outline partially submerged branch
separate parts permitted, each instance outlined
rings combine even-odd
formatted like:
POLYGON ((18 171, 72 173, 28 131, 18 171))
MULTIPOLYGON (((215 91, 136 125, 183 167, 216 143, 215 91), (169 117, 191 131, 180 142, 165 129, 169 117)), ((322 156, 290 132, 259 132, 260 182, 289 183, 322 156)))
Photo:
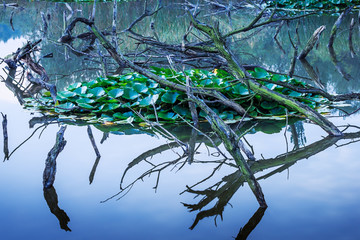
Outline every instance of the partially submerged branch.
POLYGON ((51 188, 52 187, 55 180, 56 168, 56 160, 59 154, 64 148, 66 144, 66 140, 64 138, 64 133, 66 129, 66 126, 62 126, 58 132, 56 136, 56 142, 54 146, 50 151, 46 160, 45 167, 43 174, 43 185, 45 189, 51 188))
POLYGON ((260 206, 266 208, 267 206, 262 190, 259 184, 256 180, 248 164, 243 157, 240 152, 241 148, 239 145, 239 141, 238 137, 232 129, 220 119, 220 117, 216 114, 202 101, 194 96, 191 96, 191 101, 195 102, 207 115, 206 117, 210 124, 212 128, 221 139, 223 142, 225 147, 235 160, 241 171, 241 172, 245 178, 254 194, 255 195, 260 206))
POLYGON ((4 143, 3 143, 4 161, 7 160, 9 160, 9 155, 8 140, 7 123, 7 115, 2 113, 1 111, 1 114, 3 118, 2 124, 3 134, 4 143))

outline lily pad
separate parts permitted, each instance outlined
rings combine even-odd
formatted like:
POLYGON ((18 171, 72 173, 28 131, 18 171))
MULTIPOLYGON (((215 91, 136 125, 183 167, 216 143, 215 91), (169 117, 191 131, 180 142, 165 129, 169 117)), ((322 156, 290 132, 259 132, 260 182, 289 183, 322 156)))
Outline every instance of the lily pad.
POLYGON ((278 106, 278 103, 274 101, 268 102, 270 101, 264 101, 260 104, 262 108, 267 109, 272 109, 278 106))
POLYGON ((133 86, 133 88, 136 92, 141 93, 146 93, 148 90, 148 88, 145 83, 135 83, 133 86))
POLYGON ((89 90, 89 92, 93 94, 95 97, 99 97, 103 96, 106 92, 105 91, 102 87, 96 87, 94 88, 89 90))
POLYGON ((124 88, 124 92, 122 96, 122 97, 126 99, 132 100, 140 96, 140 94, 131 88, 127 87, 124 88))
POLYGON ((108 95, 113 98, 117 98, 123 95, 124 94, 124 90, 122 89, 116 88, 118 89, 114 89, 108 92, 108 95))
POLYGON ((179 93, 170 91, 166 92, 165 94, 163 94, 161 98, 162 102, 168 103, 171 104, 175 103, 177 98, 179 95, 179 93))

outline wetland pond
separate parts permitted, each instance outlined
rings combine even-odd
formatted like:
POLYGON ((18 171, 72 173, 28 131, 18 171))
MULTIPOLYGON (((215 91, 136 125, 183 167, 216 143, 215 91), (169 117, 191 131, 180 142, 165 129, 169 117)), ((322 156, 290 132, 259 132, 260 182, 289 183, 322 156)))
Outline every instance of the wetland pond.
MULTIPOLYGON (((235 122, 232 127, 242 131, 251 130, 243 137, 257 160, 248 162, 264 193, 268 209, 260 208, 249 186, 241 177, 239 169, 218 138, 212 139, 229 158, 224 158, 203 135, 198 134, 185 124, 170 124, 163 127, 182 141, 190 143, 196 149, 193 160, 187 157, 180 146, 162 133, 139 125, 120 125, 74 121, 71 117, 59 119, 55 116, 25 109, 21 103, 21 90, 18 85, 2 81, 0 85, 0 113, 6 115, 9 153, 0 152, 0 175, 0 239, 7 239, 188 239, 360 239, 360 171, 359 114, 346 115, 338 109, 332 109, 327 117, 343 131, 347 125, 344 137, 330 137, 318 126, 306 120, 271 120, 246 122, 239 127, 235 122), (67 126, 64 135, 66 145, 57 158, 57 172, 53 188, 43 189, 43 173, 46 159, 55 142, 60 126, 67 126), (97 158, 89 135, 91 134, 102 157, 97 158)), ((56 43, 63 31, 64 22, 76 16, 89 16, 92 10, 91 3, 60 3, 40 1, 15 1, 22 9, 0 6, 0 57, 4 58, 26 44, 43 38, 37 58, 52 53, 52 58, 41 58, 41 63, 49 75, 50 79, 60 90, 75 82, 90 81, 103 74, 101 64, 88 56, 77 56, 64 46, 56 43), (42 29, 42 12, 49 24, 46 38, 42 29)), ((338 61, 333 61, 326 46, 330 30, 338 16, 311 16, 299 20, 299 37, 303 46, 319 25, 327 26, 318 48, 313 50, 307 59, 319 83, 331 93, 360 92, 359 69, 360 41, 358 23, 354 29, 353 45, 356 54, 351 54, 348 48, 348 28, 351 17, 357 18, 358 11, 345 18, 337 37, 335 47, 338 61)), ((290 22, 279 29, 280 48, 273 37, 279 26, 275 24, 249 36, 231 39, 237 44, 233 51, 243 63, 259 65, 275 72, 286 72, 289 68, 293 53, 287 31, 293 32, 298 22, 290 22)), ((181 39, 189 21, 181 5, 174 3, 173 7, 164 8, 154 17, 159 36, 164 41, 176 42, 181 39)), ((142 13, 144 2, 140 1, 118 2, 118 29, 125 29, 142 13)), ((232 12, 231 25, 226 14, 205 14, 201 17, 210 21, 220 20, 220 26, 227 26, 231 29, 254 17, 254 9, 232 12)), ((96 20, 101 28, 111 27, 113 3, 97 3, 96 20)), ((295 68, 295 75, 304 77, 304 81, 311 83, 309 68, 299 62, 295 68)), ((137 49, 132 39, 122 41, 119 47, 123 49, 137 49)), ((343 108, 348 112, 354 112, 360 105, 355 102, 346 102, 343 108)), ((136 31, 148 33, 150 20, 135 26, 136 31)), ((1 63, 1 78, 7 79, 6 63, 1 63)), ((205 123, 201 131, 209 133, 211 129, 205 123)), ((2 129, 0 140, 1 150, 5 143, 2 129)), ((125 32, 119 39, 127 39, 125 32)))

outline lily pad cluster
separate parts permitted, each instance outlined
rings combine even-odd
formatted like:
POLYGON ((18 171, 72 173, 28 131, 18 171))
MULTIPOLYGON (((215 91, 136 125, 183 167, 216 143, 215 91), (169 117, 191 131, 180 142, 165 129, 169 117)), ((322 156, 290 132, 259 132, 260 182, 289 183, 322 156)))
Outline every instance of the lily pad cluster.
POLYGON ((267 2, 270 7, 274 7, 276 6, 282 8, 294 9, 298 9, 305 10, 303 9, 322 10, 320 9, 329 10, 333 10, 337 12, 351 6, 360 4, 360 0, 326 0, 322 1, 314 0, 306 0, 302 1, 292 0, 277 0, 275 1, 269 1, 267 2))
MULTIPOLYGON (((27 99, 25 107, 37 109, 59 115, 63 118, 71 118, 84 120, 92 122, 145 122, 136 112, 140 113, 145 118, 152 121, 172 122, 179 121, 183 118, 191 120, 191 114, 188 108, 188 102, 186 93, 161 86, 155 81, 137 73, 129 73, 124 75, 101 77, 89 82, 77 82, 69 86, 66 90, 57 93, 57 102, 54 104, 49 92, 44 92, 40 99, 27 99)), ((244 84, 235 79, 224 70, 217 69, 210 71, 195 69, 178 72, 169 69, 152 67, 151 71, 165 79, 176 83, 185 85, 187 76, 195 87, 216 90, 243 106, 248 111, 248 115, 254 118, 284 118, 287 110, 276 102, 268 100, 254 93, 244 84)), ((299 93, 276 84, 276 82, 286 82, 296 86, 307 87, 304 83, 284 75, 272 74, 261 68, 255 68, 250 74, 264 85, 270 89, 295 98, 313 108, 321 106, 326 100, 318 95, 299 93), (272 80, 270 83, 261 80, 272 80)), ((223 119, 229 121, 237 121, 243 117, 231 109, 225 106, 215 99, 204 95, 204 101, 223 119)), ((199 117, 205 121, 205 113, 198 108, 199 117)), ((295 112, 288 112, 288 114, 298 114, 295 112)))

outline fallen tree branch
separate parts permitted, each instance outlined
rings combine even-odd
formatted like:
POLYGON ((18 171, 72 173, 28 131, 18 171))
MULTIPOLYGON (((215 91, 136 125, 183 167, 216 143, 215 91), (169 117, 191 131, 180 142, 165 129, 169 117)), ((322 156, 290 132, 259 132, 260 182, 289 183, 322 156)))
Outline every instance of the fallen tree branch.
POLYGON ((194 27, 207 34, 212 41, 213 41, 215 46, 218 50, 222 57, 224 57, 228 63, 229 68, 234 77, 244 82, 251 90, 260 95, 270 100, 271 101, 275 101, 288 108, 296 111, 301 113, 321 127, 329 134, 335 136, 341 136, 342 132, 332 123, 320 114, 306 105, 284 95, 271 90, 255 81, 252 78, 246 71, 243 66, 240 65, 237 60, 232 53, 227 47, 224 41, 224 37, 219 32, 218 26, 212 27, 208 25, 199 22, 188 12, 194 27))

